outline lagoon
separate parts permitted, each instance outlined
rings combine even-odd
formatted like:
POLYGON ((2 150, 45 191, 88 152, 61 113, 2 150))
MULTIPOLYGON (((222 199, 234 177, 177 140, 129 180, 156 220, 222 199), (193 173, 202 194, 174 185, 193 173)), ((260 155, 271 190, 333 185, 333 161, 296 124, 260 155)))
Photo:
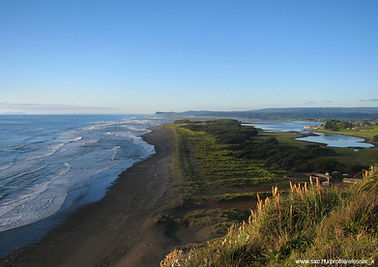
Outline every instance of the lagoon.
POLYGON ((365 139, 357 137, 343 135, 313 132, 316 135, 304 136, 306 137, 294 138, 297 140, 312 142, 325 144, 330 147, 343 147, 364 148, 369 148, 374 147, 374 145, 369 143, 365 143, 365 139))
POLYGON ((295 140, 305 141, 309 142, 325 144, 330 147, 342 147, 365 148, 370 148, 375 146, 369 143, 365 143, 365 139, 357 137, 335 134, 313 132, 308 130, 303 127, 308 126, 320 126, 323 124, 320 122, 296 121, 282 121, 260 120, 243 120, 243 125, 247 125, 256 127, 268 132, 290 132, 304 134, 307 136, 295 138, 295 140))

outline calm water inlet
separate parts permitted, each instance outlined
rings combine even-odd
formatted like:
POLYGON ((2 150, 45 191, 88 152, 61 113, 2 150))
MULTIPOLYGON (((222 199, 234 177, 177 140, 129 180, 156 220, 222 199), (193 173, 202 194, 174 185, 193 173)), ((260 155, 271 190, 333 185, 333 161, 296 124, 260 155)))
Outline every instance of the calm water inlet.
POLYGON ((319 122, 290 121, 281 121, 259 120, 244 120, 242 121, 249 121, 243 125, 250 125, 268 132, 293 132, 302 134, 306 134, 308 136, 297 138, 295 140, 305 141, 324 144, 331 147, 344 147, 363 148, 367 148, 374 147, 374 145, 369 143, 365 143, 365 140, 362 138, 350 136, 335 134, 331 134, 311 132, 303 127, 308 126, 320 126, 323 124, 319 122), (311 133, 316 135, 308 135, 311 133))
POLYGON ((312 142, 326 144, 327 146, 334 147, 344 147, 365 148, 369 148, 374 147, 374 145, 369 143, 365 143, 365 139, 351 136, 340 135, 336 134, 332 134, 313 132, 315 135, 297 138, 295 139, 298 140, 312 142))

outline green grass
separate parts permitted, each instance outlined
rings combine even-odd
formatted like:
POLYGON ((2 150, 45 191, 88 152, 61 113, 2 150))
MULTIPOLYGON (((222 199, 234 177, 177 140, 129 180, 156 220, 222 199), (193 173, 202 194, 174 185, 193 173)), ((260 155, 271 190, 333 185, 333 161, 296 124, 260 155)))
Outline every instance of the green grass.
POLYGON ((260 184, 269 184, 278 182, 282 181, 282 179, 278 177, 277 178, 265 177, 255 177, 251 178, 233 178, 219 179, 215 181, 215 184, 220 185, 226 187, 247 187, 260 184))
POLYGON ((224 202, 243 201, 257 201, 257 194, 261 197, 270 197, 272 194, 272 192, 268 191, 270 192, 264 191, 266 192, 256 192, 236 193, 227 193, 223 194, 215 195, 212 196, 212 199, 218 202, 224 202))
POLYGON ((293 186, 287 197, 276 194, 271 198, 259 201, 257 209, 251 215, 248 220, 230 228, 228 234, 220 238, 195 246, 186 251, 175 249, 161 262, 161 267, 174 266, 263 266, 298 266, 295 260, 304 259, 312 260, 323 259, 333 260, 342 259, 354 259, 365 260, 370 263, 378 258, 378 240, 377 236, 378 226, 377 218, 378 190, 378 175, 375 170, 378 166, 377 164, 363 180, 348 188, 324 188, 319 185, 293 186))
POLYGON ((237 157, 235 152, 230 144, 223 144, 218 142, 215 137, 205 132, 199 131, 193 131, 186 128, 186 124, 176 124, 170 126, 175 130, 178 141, 178 152, 177 165, 185 180, 203 181, 203 177, 212 184, 222 180, 239 178, 248 179, 253 184, 277 181, 285 173, 281 170, 275 170, 274 172, 263 166, 262 161, 258 160, 245 159, 237 157))
MULTIPOLYGON (((221 210, 211 208, 207 202, 209 198, 214 200, 220 198, 219 191, 226 193, 240 194, 234 191, 243 190, 245 186, 250 186, 258 184, 274 183, 282 180, 285 174, 283 170, 272 170, 263 166, 261 161, 237 157, 232 144, 226 144, 219 141, 217 137, 205 131, 197 131, 189 129, 187 121, 180 121, 169 125, 170 128, 174 130, 176 139, 176 151, 174 159, 174 165, 179 178, 178 186, 179 196, 176 202, 173 210, 166 214, 162 214, 155 220, 159 223, 170 225, 199 228, 206 228, 208 232, 218 235, 225 232, 232 223, 236 222, 235 218, 231 216, 224 215, 236 212, 229 208, 224 208, 221 210)), ((224 122, 230 130, 237 125, 233 122, 229 124, 229 119, 224 122)), ((245 201, 246 196, 240 197, 233 200, 236 201, 245 201)), ((217 131, 223 127, 223 122, 217 125, 217 131)), ((238 212, 244 214, 249 210, 239 210, 238 212)), ((251 193, 256 199, 256 193, 251 193)), ((200 122, 200 124, 205 124, 208 122, 200 122)), ((233 138, 232 133, 229 137, 233 138)))
POLYGON ((224 234, 231 225, 238 222, 242 220, 248 219, 249 214, 250 216, 250 211, 246 210, 234 209, 230 209, 226 210, 222 209, 198 209, 200 210, 195 210, 187 213, 184 220, 188 223, 189 227, 210 227, 210 231, 214 231, 214 234, 224 234))
POLYGON ((333 148, 333 149, 336 153, 332 158, 346 165, 352 165, 360 163, 366 166, 373 164, 378 163, 378 147, 373 147, 375 148, 361 149, 355 152, 353 149, 349 148, 333 148))
POLYGON ((236 178, 240 177, 252 179, 252 181, 255 177, 257 182, 261 177, 265 178, 264 183, 267 181, 276 179, 278 175, 263 167, 261 161, 255 160, 249 160, 236 157, 235 152, 231 150, 231 145, 217 143, 216 139, 211 136, 203 134, 204 135, 196 135, 193 141, 194 147, 194 152, 200 173, 209 179, 214 181, 219 180, 236 178))
POLYGON ((266 138, 270 137, 271 138, 273 137, 277 139, 280 143, 297 147, 303 149, 310 143, 308 142, 297 140, 295 140, 295 138, 299 138, 304 136, 305 135, 291 133, 279 132, 263 132, 259 135, 262 137, 266 137, 266 138))

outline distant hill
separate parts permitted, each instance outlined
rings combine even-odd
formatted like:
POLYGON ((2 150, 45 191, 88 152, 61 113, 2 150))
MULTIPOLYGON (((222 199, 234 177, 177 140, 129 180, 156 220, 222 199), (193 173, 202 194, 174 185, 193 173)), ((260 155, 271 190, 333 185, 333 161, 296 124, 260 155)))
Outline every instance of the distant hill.
POLYGON ((222 117, 232 117, 258 119, 285 119, 290 120, 294 119, 301 120, 325 120, 329 119, 348 120, 378 120, 378 107, 355 107, 351 108, 337 107, 323 107, 315 108, 317 107, 305 108, 302 107, 298 108, 271 108, 255 110, 241 111, 197 111, 175 112, 156 112, 156 114, 161 114, 171 116, 199 116, 222 117))

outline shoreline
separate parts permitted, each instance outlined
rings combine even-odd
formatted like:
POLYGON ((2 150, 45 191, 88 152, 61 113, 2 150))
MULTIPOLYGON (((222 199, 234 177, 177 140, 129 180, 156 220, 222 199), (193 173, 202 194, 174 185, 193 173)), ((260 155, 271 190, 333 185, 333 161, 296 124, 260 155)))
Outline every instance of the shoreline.
POLYGON ((364 141, 360 143, 366 143, 374 145, 374 147, 378 147, 378 144, 375 143, 377 142, 369 138, 352 134, 346 133, 345 132, 339 133, 337 131, 333 131, 327 130, 317 129, 316 132, 329 134, 340 135, 349 136, 363 139, 364 141))
POLYGON ((182 243, 178 238, 169 233, 167 226, 154 224, 156 217, 163 211, 170 208, 176 197, 174 187, 174 175, 172 166, 172 160, 175 149, 175 138, 172 130, 167 127, 160 125, 151 128, 151 132, 142 136, 145 141, 155 146, 156 153, 121 173, 102 200, 82 207, 69 216, 67 221, 62 225, 51 231, 37 244, 15 250, 2 258, 4 266, 126 266, 157 266, 162 258, 173 248, 182 243))

